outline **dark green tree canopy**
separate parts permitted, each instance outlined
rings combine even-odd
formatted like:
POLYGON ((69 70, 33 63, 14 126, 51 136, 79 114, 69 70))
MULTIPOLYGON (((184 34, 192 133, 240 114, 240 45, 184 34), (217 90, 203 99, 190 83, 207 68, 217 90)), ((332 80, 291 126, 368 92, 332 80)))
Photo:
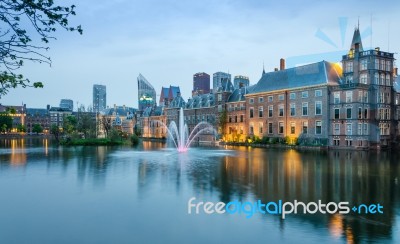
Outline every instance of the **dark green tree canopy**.
POLYGON ((74 5, 65 7, 56 5, 53 0, 0 0, 0 97, 6 94, 11 88, 32 86, 30 87, 43 87, 42 82, 37 82, 31 83, 29 79, 20 74, 14 72, 21 67, 26 60, 43 63, 51 64, 51 58, 42 53, 49 49, 48 44, 51 39, 56 39, 52 34, 60 28, 69 31, 76 31, 82 34, 81 26, 70 26, 68 20, 70 16, 76 14, 74 5))

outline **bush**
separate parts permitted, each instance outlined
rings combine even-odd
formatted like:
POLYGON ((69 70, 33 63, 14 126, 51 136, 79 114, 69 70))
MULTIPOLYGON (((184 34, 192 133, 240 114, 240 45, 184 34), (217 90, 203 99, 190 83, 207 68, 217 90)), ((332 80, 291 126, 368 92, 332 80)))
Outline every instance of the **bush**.
POLYGON ((111 141, 120 141, 122 139, 120 134, 118 130, 114 129, 112 129, 109 133, 109 135, 108 136, 111 141))
POLYGON ((133 145, 137 145, 139 143, 139 139, 137 135, 136 134, 132 134, 130 138, 131 144, 133 145))

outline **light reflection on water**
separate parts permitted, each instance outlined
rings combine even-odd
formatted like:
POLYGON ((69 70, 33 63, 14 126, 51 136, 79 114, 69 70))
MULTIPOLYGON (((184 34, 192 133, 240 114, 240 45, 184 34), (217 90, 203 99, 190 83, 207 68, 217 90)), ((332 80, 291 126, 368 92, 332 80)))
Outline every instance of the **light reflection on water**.
POLYGON ((272 150, 248 148, 191 148, 189 152, 182 154, 170 149, 159 143, 146 142, 138 148, 124 147, 59 147, 41 138, 0 140, 0 190, 3 199, 0 203, 0 243, 18 242, 49 243, 59 242, 72 243, 76 238, 79 242, 112 243, 148 243, 205 242, 216 243, 226 240, 236 242, 259 242, 264 241, 293 243, 302 240, 308 243, 325 242, 331 243, 340 242, 358 243, 372 241, 399 242, 400 192, 399 186, 400 166, 397 154, 384 152, 356 152, 346 151, 324 152, 299 152, 295 150, 272 150), (264 202, 283 200, 335 202, 348 201, 352 204, 379 203, 384 206, 384 215, 293 215, 284 220, 277 216, 254 215, 250 220, 243 216, 187 215, 187 201, 192 196, 205 201, 252 201, 260 199, 264 202), (20 228, 25 230, 24 234, 18 234, 20 228), (49 230, 42 233, 41 229, 49 230))

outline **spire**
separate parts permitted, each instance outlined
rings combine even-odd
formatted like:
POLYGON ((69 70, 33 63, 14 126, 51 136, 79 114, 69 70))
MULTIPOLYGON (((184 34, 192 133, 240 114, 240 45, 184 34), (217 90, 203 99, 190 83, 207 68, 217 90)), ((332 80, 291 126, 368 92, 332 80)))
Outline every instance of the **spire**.
POLYGON ((265 70, 264 63, 263 61, 263 70, 262 75, 266 74, 265 73, 265 70))
POLYGON ((352 41, 351 46, 350 48, 354 50, 356 49, 356 44, 358 44, 358 47, 359 51, 363 51, 362 41, 361 39, 361 35, 359 29, 359 20, 358 22, 358 26, 356 27, 354 32, 352 41))

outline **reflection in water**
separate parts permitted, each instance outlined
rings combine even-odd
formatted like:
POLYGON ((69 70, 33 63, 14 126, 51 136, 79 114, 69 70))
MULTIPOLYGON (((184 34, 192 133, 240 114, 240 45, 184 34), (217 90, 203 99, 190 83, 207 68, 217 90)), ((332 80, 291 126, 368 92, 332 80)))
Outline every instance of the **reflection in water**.
POLYGON ((261 200, 265 202, 282 200, 289 201, 316 202, 320 199, 323 203, 345 201, 350 202, 350 207, 354 204, 363 204, 379 203, 384 206, 384 215, 357 215, 353 213, 346 215, 335 214, 331 215, 291 215, 283 221, 277 216, 261 216, 264 222, 272 221, 278 223, 282 232, 287 226, 297 222, 296 228, 300 231, 305 228, 303 223, 308 223, 313 232, 323 235, 330 235, 331 239, 354 243, 370 241, 392 240, 400 231, 393 226, 399 225, 400 195, 398 180, 400 173, 400 165, 398 161, 398 154, 385 152, 359 152, 343 151, 321 152, 301 152, 294 150, 274 150, 239 147, 232 150, 193 148, 186 154, 180 154, 165 148, 165 144, 146 142, 139 148, 123 147, 60 147, 46 139, 26 139, 24 140, 6 139, 0 141, 0 173, 17 164, 27 168, 30 163, 45 162, 49 171, 61 169, 63 176, 75 176, 80 186, 89 184, 98 189, 105 189, 108 180, 122 180, 119 172, 133 168, 132 177, 137 177, 136 188, 139 199, 154 198, 161 192, 174 189, 171 196, 179 196, 182 192, 204 200, 213 200, 226 202, 235 201, 261 200))

